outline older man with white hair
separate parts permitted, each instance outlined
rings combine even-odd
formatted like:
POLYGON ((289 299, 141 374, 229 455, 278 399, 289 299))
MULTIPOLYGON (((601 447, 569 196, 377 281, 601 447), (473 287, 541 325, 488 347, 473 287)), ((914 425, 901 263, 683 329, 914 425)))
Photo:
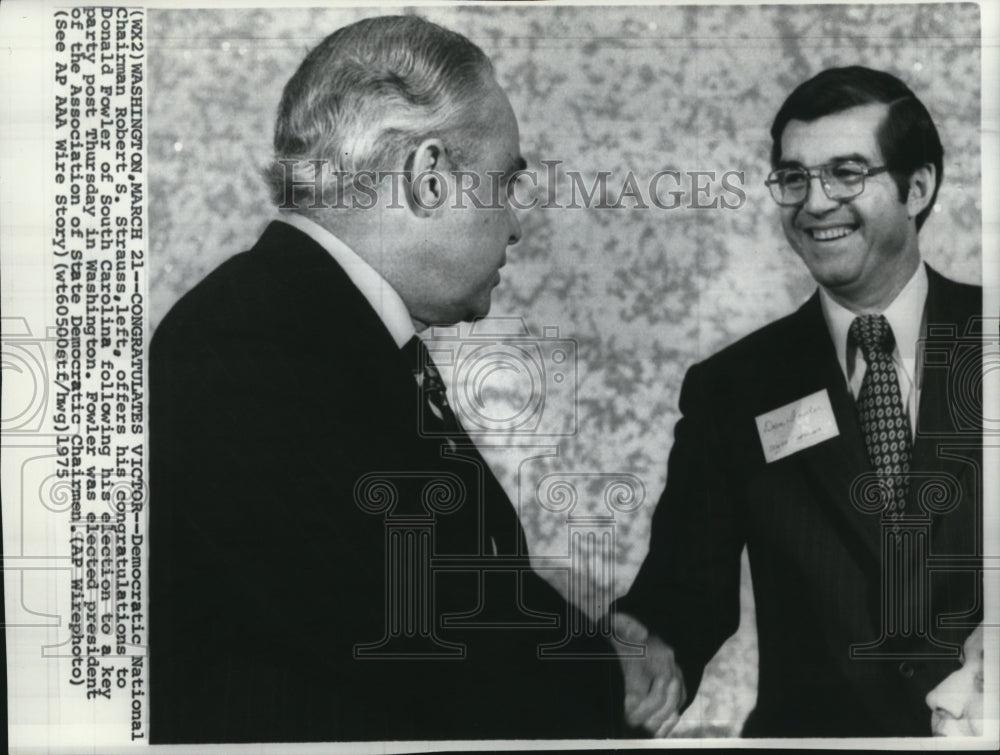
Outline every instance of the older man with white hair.
POLYGON ((155 334, 151 350, 151 736, 156 743, 428 739, 614 737, 624 710, 621 673, 611 647, 594 632, 574 649, 577 661, 545 654, 587 621, 531 569, 524 534, 514 508, 449 407, 443 384, 417 332, 487 314, 511 244, 523 233, 502 186, 522 166, 517 119, 483 52, 468 39, 416 16, 369 18, 333 33, 311 52, 288 83, 279 108, 271 182, 281 213, 252 249, 225 262, 175 305, 155 334))

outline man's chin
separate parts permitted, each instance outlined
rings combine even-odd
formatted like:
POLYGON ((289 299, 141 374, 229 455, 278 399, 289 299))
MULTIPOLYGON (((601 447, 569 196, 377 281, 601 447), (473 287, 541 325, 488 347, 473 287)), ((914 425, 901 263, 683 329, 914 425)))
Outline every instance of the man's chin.
POLYGON ((481 310, 471 310, 463 315, 449 315, 440 317, 426 327, 451 327, 463 323, 470 323, 475 320, 486 316, 489 311, 489 307, 481 310))
POLYGON ((817 284, 821 286, 836 296, 849 300, 853 298, 863 286, 860 282, 862 278, 861 272, 850 266, 838 264, 836 260, 823 260, 814 262, 809 268, 810 273, 817 284))
POLYGON ((487 296, 485 302, 476 302, 475 305, 471 307, 469 313, 463 319, 468 322, 478 318, 486 317, 490 312, 492 304, 491 297, 487 296))
POLYGON ((858 271, 853 268, 848 259, 832 255, 811 254, 804 258, 810 273, 817 283, 828 288, 833 288, 849 284, 858 278, 858 271))

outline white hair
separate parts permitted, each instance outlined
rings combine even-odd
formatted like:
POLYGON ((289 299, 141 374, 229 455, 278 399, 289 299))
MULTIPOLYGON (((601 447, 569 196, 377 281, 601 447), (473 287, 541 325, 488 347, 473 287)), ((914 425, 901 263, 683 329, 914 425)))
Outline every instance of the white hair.
POLYGON ((475 157, 476 135, 485 125, 480 108, 493 67, 481 49, 465 37, 417 16, 388 16, 365 19, 334 32, 310 52, 285 87, 278 110, 274 138, 274 159, 266 173, 273 201, 281 208, 307 207, 316 200, 313 187, 300 185, 313 180, 317 167, 328 177, 338 173, 345 182, 332 182, 340 197, 349 177, 360 171, 389 169, 424 139, 434 136, 442 139, 453 166, 475 157))

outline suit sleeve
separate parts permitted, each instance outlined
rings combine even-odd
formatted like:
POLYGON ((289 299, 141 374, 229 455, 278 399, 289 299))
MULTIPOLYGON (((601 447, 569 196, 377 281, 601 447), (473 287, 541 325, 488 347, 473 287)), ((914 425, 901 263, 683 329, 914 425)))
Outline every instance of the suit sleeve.
MULTIPOLYGON (((382 678, 383 668, 353 661, 354 644, 378 641, 383 633, 383 530, 380 520, 363 512, 354 502, 353 482, 358 479, 361 428, 329 408, 336 402, 323 401, 310 377, 318 371, 308 348, 290 346, 293 340, 230 322, 223 327, 202 319, 198 324, 164 332, 154 343, 151 359, 151 604, 153 671, 161 678, 155 690, 178 707, 193 699, 187 718, 204 717, 204 727, 192 737, 260 736, 265 739, 298 736, 325 719, 323 731, 352 738, 352 733, 372 730, 373 720, 384 717, 403 734, 408 730, 403 692, 382 678), (191 668, 205 674, 202 683, 192 682, 191 668)), ((337 375, 330 373, 328 391, 339 391, 337 375)))
POLYGON ((694 365, 686 375, 680 395, 681 417, 676 425, 674 442, 669 458, 666 486, 652 518, 649 552, 628 594, 614 605, 616 609, 634 615, 672 647, 683 670, 690 704, 700 683, 704 666, 739 625, 740 559, 745 540, 725 437, 727 424, 723 412, 727 391, 709 388, 704 365, 694 365))

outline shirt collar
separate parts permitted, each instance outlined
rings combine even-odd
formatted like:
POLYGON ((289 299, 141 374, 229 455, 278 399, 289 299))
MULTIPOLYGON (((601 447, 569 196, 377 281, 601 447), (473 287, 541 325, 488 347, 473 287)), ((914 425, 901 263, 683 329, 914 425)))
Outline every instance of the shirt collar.
MULTIPOLYGON (((899 355, 903 360, 913 360, 920 332, 928 289, 928 279, 925 267, 921 262, 914 274, 897 296, 883 312, 892 329, 899 355)), ((845 374, 849 376, 847 347, 849 328, 856 315, 833 299, 824 288, 820 286, 820 295, 823 313, 835 346, 838 360, 845 374)))
POLYGON ((324 248, 344 270, 378 315, 398 346, 401 348, 417 333, 404 302, 392 286, 371 266, 335 235, 314 221, 296 213, 282 213, 279 220, 292 226, 305 233, 324 248))

